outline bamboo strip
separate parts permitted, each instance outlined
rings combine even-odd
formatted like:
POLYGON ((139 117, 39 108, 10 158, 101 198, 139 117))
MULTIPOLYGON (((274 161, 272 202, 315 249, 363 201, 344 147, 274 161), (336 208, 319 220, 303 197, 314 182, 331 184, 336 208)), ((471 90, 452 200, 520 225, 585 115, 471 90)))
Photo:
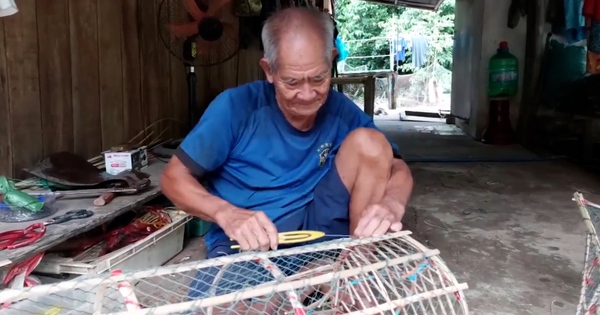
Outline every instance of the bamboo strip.
MULTIPOLYGON (((407 305, 415 302, 433 298, 438 296, 445 295, 449 292, 459 292, 463 290, 467 290, 469 286, 465 283, 461 283, 454 286, 444 288, 440 289, 435 289, 431 291, 426 292, 413 295, 412 296, 381 304, 375 307, 370 308, 361 310, 356 312, 347 313, 346 315, 370 315, 379 313, 383 311, 387 311, 392 310, 399 307, 404 307, 407 305)), ((444 310, 444 315, 447 313, 444 310)))
POLYGON ((587 208, 587 204, 591 204, 583 196, 581 193, 575 191, 573 199, 577 204, 585 224, 589 231, 592 236, 592 240, 598 249, 600 246, 600 240, 598 239, 598 235, 595 227, 590 216, 589 210, 587 208))

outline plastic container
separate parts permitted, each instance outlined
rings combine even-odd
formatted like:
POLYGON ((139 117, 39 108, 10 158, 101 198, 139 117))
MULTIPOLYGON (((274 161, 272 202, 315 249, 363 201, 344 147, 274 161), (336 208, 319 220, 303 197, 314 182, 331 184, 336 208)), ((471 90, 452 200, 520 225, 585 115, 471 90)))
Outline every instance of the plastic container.
POLYGON ((205 221, 198 218, 194 218, 187 223, 186 230, 186 236, 189 237, 201 237, 205 235, 208 231, 210 229, 211 223, 205 221))
POLYGON ((191 217, 182 211, 168 211, 172 219, 171 223, 143 239, 100 257, 95 255, 101 248, 101 244, 92 247, 77 257, 73 258, 61 257, 55 254, 47 254, 36 268, 36 272, 51 274, 77 274, 81 275, 92 274, 97 274, 118 269, 128 271, 161 266, 183 250, 185 228, 191 217))
POLYGON ((488 95, 491 97, 510 97, 517 94, 519 81, 519 63, 517 58, 509 52, 508 43, 504 41, 499 44, 498 52, 489 60, 488 75, 488 95))

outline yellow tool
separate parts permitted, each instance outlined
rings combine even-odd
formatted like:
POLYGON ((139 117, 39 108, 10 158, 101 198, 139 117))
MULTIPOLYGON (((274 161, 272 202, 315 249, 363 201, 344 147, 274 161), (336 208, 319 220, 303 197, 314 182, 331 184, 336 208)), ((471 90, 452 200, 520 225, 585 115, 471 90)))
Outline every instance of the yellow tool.
MULTIPOLYGON (((279 244, 292 244, 305 242, 315 240, 325 236, 325 232, 316 231, 312 231, 306 230, 308 231, 295 231, 279 233, 278 236, 279 240, 279 244)), ((241 245, 232 245, 230 249, 239 249, 241 245)))
POLYGON ((61 313, 62 309, 58 307, 54 306, 51 306, 47 311, 42 314, 47 315, 57 315, 61 313))

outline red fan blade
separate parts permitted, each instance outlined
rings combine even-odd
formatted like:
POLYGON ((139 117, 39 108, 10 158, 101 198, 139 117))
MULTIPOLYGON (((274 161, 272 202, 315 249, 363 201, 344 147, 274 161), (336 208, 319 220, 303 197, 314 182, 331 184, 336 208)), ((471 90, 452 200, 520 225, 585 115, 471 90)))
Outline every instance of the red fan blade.
POLYGON ((222 9, 223 7, 224 6, 229 3, 229 0, 222 0, 218 1, 214 1, 214 3, 210 5, 207 14, 207 15, 212 16, 214 15, 222 9))
POLYGON ((195 0, 183 0, 183 4, 187 12, 197 21, 203 18, 205 13, 201 11, 197 4, 195 0))
POLYGON ((189 23, 185 24, 173 25, 169 25, 169 28, 172 35, 176 37, 182 38, 186 38, 197 34, 198 32, 198 27, 199 21, 189 23))

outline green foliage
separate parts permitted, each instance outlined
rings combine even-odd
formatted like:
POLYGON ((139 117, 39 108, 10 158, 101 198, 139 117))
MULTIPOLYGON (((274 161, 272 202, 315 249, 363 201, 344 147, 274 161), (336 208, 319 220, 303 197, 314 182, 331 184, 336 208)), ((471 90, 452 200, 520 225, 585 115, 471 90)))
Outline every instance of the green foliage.
MULTIPOLYGON (((347 43, 350 51, 350 57, 347 61, 348 66, 357 67, 365 65, 368 70, 381 70, 390 68, 389 62, 390 42, 386 39, 400 33, 423 35, 429 39, 428 65, 438 64, 446 69, 451 70, 453 41, 455 0, 445 0, 437 12, 426 10, 381 5, 359 0, 336 0, 335 5, 335 13, 338 29, 343 41, 347 43)), ((410 52, 406 64, 402 67, 403 71, 410 73, 415 70, 410 67, 410 52)))
MULTIPOLYGON (((427 65, 437 64, 449 70, 451 70, 454 28, 454 14, 455 0, 445 0, 441 5, 437 12, 414 9, 408 9, 398 16, 393 16, 388 20, 379 23, 387 26, 389 31, 388 36, 393 36, 394 33, 417 34, 421 35, 427 38, 429 42, 429 49, 427 65)), ((402 68, 405 70, 414 70, 410 64, 402 68)))
MULTIPOLYGON (((335 5, 335 16, 339 33, 343 41, 351 44, 348 45, 351 57, 360 57, 380 55, 389 55, 389 42, 386 40, 370 40, 379 37, 384 37, 386 34, 386 26, 381 22, 388 22, 390 18, 396 14, 401 14, 406 8, 380 5, 358 0, 336 0, 335 5)), ((385 57, 381 58, 351 58, 347 60, 347 64, 354 67, 366 65, 369 70, 389 68, 389 59, 385 57)))

